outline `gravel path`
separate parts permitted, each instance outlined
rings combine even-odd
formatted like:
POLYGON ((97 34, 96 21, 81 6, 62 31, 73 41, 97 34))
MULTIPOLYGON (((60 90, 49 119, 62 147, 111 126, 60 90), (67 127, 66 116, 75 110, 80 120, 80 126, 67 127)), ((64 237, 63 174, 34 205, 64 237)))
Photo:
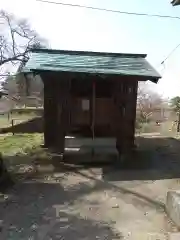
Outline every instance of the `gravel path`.
MULTIPOLYGON (((169 239, 169 234, 178 231, 168 219, 164 211, 164 205, 167 191, 171 189, 179 189, 179 181, 177 177, 173 179, 162 175, 159 169, 135 170, 121 170, 115 171, 109 168, 105 167, 103 168, 77 169, 73 171, 63 171, 46 175, 42 175, 33 179, 24 182, 16 186, 5 201, 0 197, 0 222, 1 226, 0 239, 16 239, 20 240, 33 239, 43 240, 58 239, 69 240, 74 239, 93 240, 98 239, 102 240, 107 239, 127 239, 131 240, 152 239, 160 240, 169 239)), ((158 152, 155 159, 162 157, 160 152, 158 152)))

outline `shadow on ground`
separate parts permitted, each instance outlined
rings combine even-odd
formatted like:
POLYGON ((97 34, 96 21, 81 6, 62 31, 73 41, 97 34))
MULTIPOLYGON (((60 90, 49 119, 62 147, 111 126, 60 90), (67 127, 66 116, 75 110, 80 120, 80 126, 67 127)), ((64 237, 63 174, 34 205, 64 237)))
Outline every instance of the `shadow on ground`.
MULTIPOLYGON (((29 165, 34 169, 33 174, 39 175, 51 173, 56 172, 64 172, 68 171, 72 172, 81 170, 85 169, 98 168, 102 169, 102 178, 109 181, 119 181, 142 180, 156 180, 167 179, 180 178, 180 141, 174 138, 168 137, 137 137, 137 149, 136 153, 128 159, 122 163, 117 159, 117 155, 107 154, 106 151, 107 146, 105 146, 104 154, 102 146, 101 148, 102 154, 95 155, 91 163, 91 154, 72 154, 66 156, 65 160, 63 160, 58 156, 51 155, 53 156, 49 157, 48 155, 44 154, 43 149, 33 149, 28 155, 20 156, 13 156, 9 157, 10 164, 14 164, 15 168, 21 165, 29 165)), ((28 171, 17 173, 18 176, 25 175, 29 170, 28 171)))
POLYGON ((102 175, 103 179, 110 181, 119 181, 142 180, 158 180, 180 178, 180 141, 174 138, 168 137, 167 138, 163 137, 137 137, 137 151, 128 159, 122 163, 117 159, 117 155, 107 154, 102 153, 99 162, 99 155, 93 157, 93 162, 87 161, 87 158, 91 158, 91 155, 81 154, 71 155, 67 156, 63 162, 59 157, 53 157, 49 160, 45 159, 35 159, 35 164, 46 168, 45 172, 48 173, 49 170, 55 172, 74 171, 91 168, 102 168, 102 175))
POLYGON ((105 222, 96 221, 83 217, 71 208, 75 201, 92 191, 97 191, 100 187, 89 187, 86 185, 81 184, 73 185, 71 189, 65 190, 60 183, 42 183, 30 181, 22 184, 18 196, 16 195, 17 189, 13 192, 14 196, 13 202, 5 204, 3 203, 0 204, 2 224, 2 228, 0 234, 0 238, 5 239, 9 239, 13 236, 13 239, 36 239, 62 239, 66 240, 73 239, 88 239, 93 240, 97 238, 100 239, 121 239, 120 234, 115 231, 112 226, 108 226, 105 222))
MULTIPOLYGON (((119 195, 119 199, 130 206, 132 206, 141 211, 145 208, 152 209, 161 214, 164 210, 164 204, 159 200, 149 197, 142 193, 136 192, 133 188, 129 188, 127 184, 120 184, 124 181, 139 180, 154 180, 180 178, 180 161, 179 157, 180 143, 177 139, 157 137, 157 138, 137 138, 138 148, 137 154, 125 164, 119 165, 115 165, 109 162, 103 163, 85 164, 77 165, 66 162, 62 162, 59 158, 53 157, 52 159, 35 157, 32 165, 35 170, 30 176, 30 179, 25 181, 21 184, 11 191, 13 201, 0 201, 0 216, 3 221, 0 236, 3 239, 8 239, 12 236, 18 239, 28 239, 28 237, 33 237, 39 239, 72 239, 95 239, 99 236, 99 239, 121 239, 121 236, 114 229, 114 223, 107 225, 103 222, 93 218, 87 218, 77 210, 81 208, 81 200, 84 196, 88 196, 92 193, 102 192, 112 190, 119 195), (71 179, 72 184, 66 187, 64 184, 65 179, 71 179), (118 186, 114 184, 115 180, 119 182, 118 186), (78 203, 78 209, 72 206, 78 203), (84 178, 82 182, 78 182, 80 178, 84 178), (50 181, 46 177, 52 178, 50 181)), ((19 173, 21 176, 28 174, 26 173, 19 173)), ((87 201, 85 205, 88 206, 88 199, 83 201, 87 201)), ((21 162, 21 158, 19 155, 19 165, 21 162)))
POLYGON ((2 128, 1 127, 0 132, 4 134, 9 133, 17 133, 15 134, 22 133, 43 133, 43 118, 41 117, 35 117, 33 118, 28 120, 17 124, 15 126, 5 127, 7 128, 2 128))

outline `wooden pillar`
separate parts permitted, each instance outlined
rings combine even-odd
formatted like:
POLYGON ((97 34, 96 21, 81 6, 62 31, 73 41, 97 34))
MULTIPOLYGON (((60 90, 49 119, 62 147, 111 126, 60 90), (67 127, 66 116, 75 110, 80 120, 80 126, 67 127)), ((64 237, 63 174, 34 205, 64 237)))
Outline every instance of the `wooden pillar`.
POLYGON ((125 124, 124 128, 128 129, 126 132, 126 142, 127 148, 132 150, 134 148, 135 138, 135 131, 136 113, 137 95, 138 80, 134 79, 130 81, 127 81, 126 90, 126 105, 125 124))
POLYGON ((138 81, 137 80, 132 83, 134 84, 130 86, 132 86, 132 92, 131 99, 132 97, 132 102, 130 110, 132 118, 131 124, 132 128, 132 133, 133 143, 134 146, 135 142, 135 136, 136 120, 136 115, 137 99, 138 83, 138 81))
POLYGON ((43 81, 44 85, 44 143, 45 147, 54 147, 56 139, 57 111, 56 97, 55 90, 55 81, 51 75, 46 73, 40 75, 43 81))
POLYGON ((114 109, 114 115, 113 119, 114 125, 113 123, 114 132, 116 139, 116 147, 119 154, 120 156, 122 152, 123 134, 123 116, 124 112, 123 105, 123 83, 122 81, 117 79, 117 80, 114 81, 114 86, 113 95, 115 108, 114 109))
POLYGON ((67 132, 69 128, 69 117, 70 105, 69 107, 70 101, 70 91, 71 79, 67 76, 69 75, 64 75, 57 80, 57 88, 56 90, 58 94, 57 95, 57 120, 56 139, 56 147, 59 153, 63 154, 64 153, 65 137, 67 132))
POLYGON ((132 82, 127 80, 120 81, 122 80, 116 80, 115 85, 114 93, 115 107, 115 113, 116 111, 114 123, 115 121, 115 128, 114 130, 116 138, 116 147, 119 153, 119 155, 125 154, 130 152, 133 147, 134 143, 135 126, 136 112, 137 89, 137 81, 132 82))
POLYGON ((94 148, 95 134, 95 130, 96 114, 96 83, 94 79, 92 82, 92 97, 91 102, 92 100, 91 113, 91 123, 92 139, 93 143, 92 150, 92 157, 94 157, 94 148))

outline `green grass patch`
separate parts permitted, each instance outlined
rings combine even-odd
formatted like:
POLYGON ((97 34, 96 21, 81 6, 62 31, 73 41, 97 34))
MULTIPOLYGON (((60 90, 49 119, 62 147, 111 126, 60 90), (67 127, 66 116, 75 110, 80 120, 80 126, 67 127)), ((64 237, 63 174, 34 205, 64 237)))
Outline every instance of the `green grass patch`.
POLYGON ((44 154, 44 159, 45 157, 45 152, 40 146, 43 142, 43 134, 18 134, 16 135, 0 135, 0 153, 1 151, 3 157, 4 163, 10 175, 14 182, 27 177, 34 173, 35 169, 34 166, 34 160, 38 158, 44 154))
POLYGON ((3 137, 3 134, 0 138, 0 151, 3 155, 7 156, 22 155, 26 155, 31 153, 39 148, 40 150, 40 146, 43 142, 43 135, 41 134, 19 134, 17 135, 11 135, 3 137))

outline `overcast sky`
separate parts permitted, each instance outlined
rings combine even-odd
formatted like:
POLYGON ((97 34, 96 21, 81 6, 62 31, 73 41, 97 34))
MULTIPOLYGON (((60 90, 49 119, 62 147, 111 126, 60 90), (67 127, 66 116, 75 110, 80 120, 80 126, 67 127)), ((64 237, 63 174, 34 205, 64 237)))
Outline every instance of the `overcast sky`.
MULTIPOLYGON (((180 69, 178 66, 180 62, 180 47, 176 50, 166 62, 164 66, 159 65, 166 57, 180 42, 180 19, 175 19, 157 18, 128 15, 126 15, 80 8, 42 3, 32 0, 0 0, 0 7, 5 10, 15 14, 18 17, 27 18, 32 26, 40 35, 48 40, 51 48, 74 50, 103 51, 111 52, 144 53, 148 54, 148 59, 153 66, 158 70, 163 77, 157 85, 153 84, 152 87, 166 97, 171 97, 176 95, 180 95, 180 69)), ((53 0, 61 2, 87 5, 101 8, 105 8, 123 11, 136 12, 155 14, 176 16, 180 16, 180 7, 172 7, 169 0, 79 0, 53 0)))

